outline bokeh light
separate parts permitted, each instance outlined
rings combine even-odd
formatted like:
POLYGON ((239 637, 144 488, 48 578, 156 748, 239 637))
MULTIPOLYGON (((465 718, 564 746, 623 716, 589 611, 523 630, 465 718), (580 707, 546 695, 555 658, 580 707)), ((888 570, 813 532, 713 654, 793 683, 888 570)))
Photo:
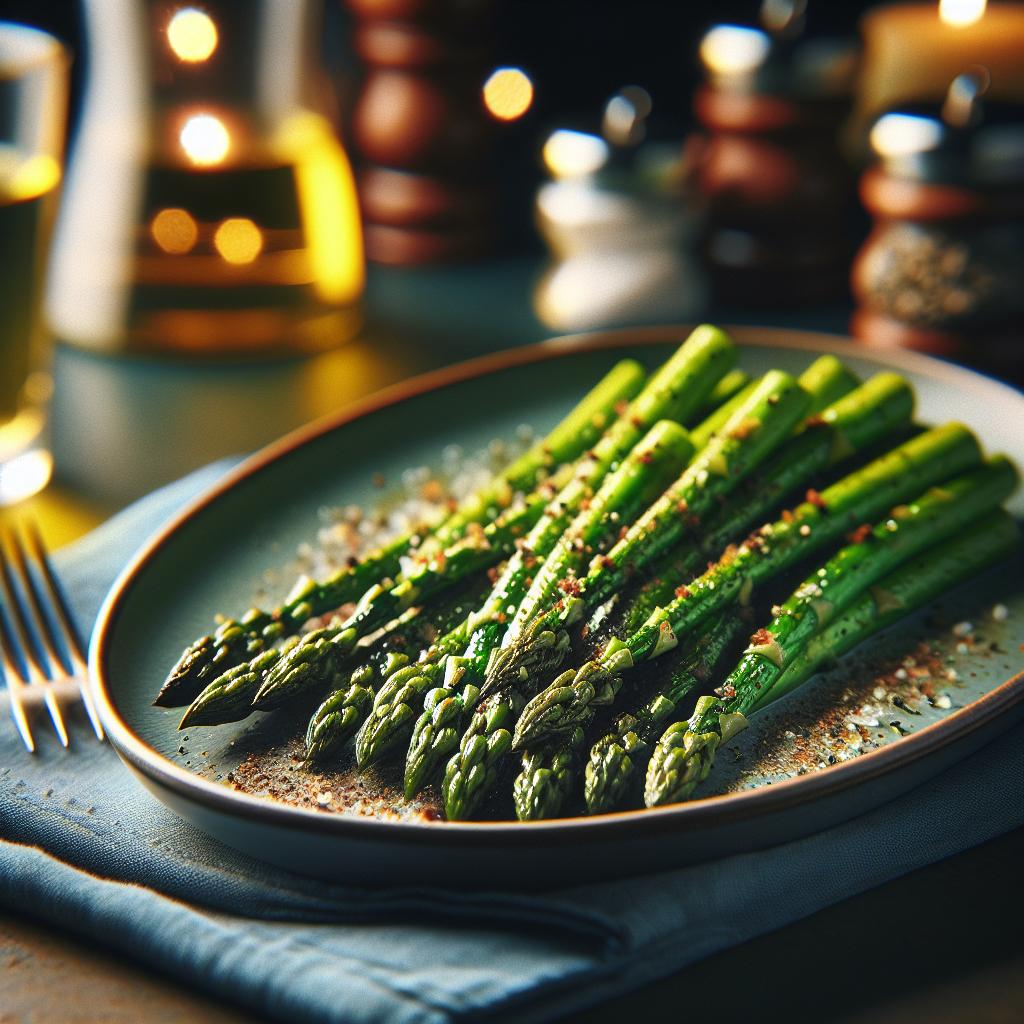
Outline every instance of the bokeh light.
POLYGON ((228 218, 219 225, 214 236, 214 245, 217 251, 226 262, 236 265, 243 265, 253 262, 263 249, 263 235, 258 226, 249 218, 228 218))
POLYGON ((878 120, 871 130, 870 141, 876 152, 885 157, 901 157, 925 152, 934 148, 941 142, 943 131, 941 124, 935 120, 919 116, 895 112, 884 115, 878 120))
POLYGON ((228 130, 220 119, 210 114, 198 114, 189 118, 182 127, 179 137, 182 148, 193 163, 199 166, 211 166, 221 163, 230 149, 230 136, 228 130))
POLYGON ((981 19, 986 9, 986 0, 940 0, 939 9, 939 15, 944 24, 956 27, 962 27, 970 25, 981 19))
POLYGON ((150 227, 151 235, 158 246, 166 253, 176 255, 185 254, 193 248, 198 238, 198 228, 195 220, 186 210, 178 208, 166 208, 161 210, 153 217, 150 227))
POLYGON ((206 61, 214 52, 218 43, 218 32, 213 20, 207 13, 194 7, 186 7, 178 10, 170 20, 167 30, 168 42, 175 55, 183 62, 196 63, 206 61))
POLYGON ((709 31, 704 37, 700 45, 700 58, 712 73, 727 76, 747 75, 756 70, 764 61, 770 49, 770 40, 765 32, 753 28, 730 25, 720 25, 709 31))
POLYGON ((609 157, 609 147, 603 138, 587 133, 563 129, 552 133, 544 144, 542 156, 545 164, 552 175, 558 179, 579 177, 596 172, 606 163, 609 157))
POLYGON ((497 119, 508 121, 517 119, 525 114, 532 104, 534 92, 533 85, 530 79, 521 69, 513 67, 497 68, 487 80, 483 88, 484 102, 489 112, 497 119))

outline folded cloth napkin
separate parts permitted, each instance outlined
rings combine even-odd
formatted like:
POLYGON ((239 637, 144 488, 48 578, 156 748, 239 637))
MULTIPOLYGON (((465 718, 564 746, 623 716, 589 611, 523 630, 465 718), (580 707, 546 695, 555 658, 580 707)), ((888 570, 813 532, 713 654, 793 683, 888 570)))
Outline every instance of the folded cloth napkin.
MULTIPOLYGON (((584 1008, 900 875, 1008 831, 1024 822, 1024 804, 1019 798, 1024 780, 1024 727, 1007 732, 980 752, 907 796, 831 830, 774 849, 656 875, 544 894, 455 893, 419 887, 381 891, 353 889, 286 874, 231 851, 175 817, 137 784, 108 745, 96 744, 81 716, 74 722, 72 752, 64 752, 40 725, 40 753, 26 754, 12 725, 0 730, 0 904, 67 928, 251 1008, 291 1021, 439 1022, 464 1019, 541 1020, 584 1008)), ((219 463, 151 495, 55 558, 81 626, 91 625, 103 594, 137 545, 186 500, 209 484, 227 467, 219 463)))

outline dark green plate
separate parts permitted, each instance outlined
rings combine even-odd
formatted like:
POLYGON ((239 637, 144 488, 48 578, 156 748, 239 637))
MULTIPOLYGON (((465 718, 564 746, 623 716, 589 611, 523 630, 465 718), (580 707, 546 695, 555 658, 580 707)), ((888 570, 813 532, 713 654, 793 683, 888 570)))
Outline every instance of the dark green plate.
MULTIPOLYGON (((393 805, 386 776, 359 778, 344 763, 333 773, 308 777, 297 767, 283 738, 301 730, 302 721, 259 715, 233 726, 177 732, 179 713, 150 706, 165 673, 187 642, 207 630, 215 614, 246 609, 269 571, 284 571, 300 544, 315 537, 322 506, 375 502, 374 473, 395 479, 408 467, 436 463, 448 443, 475 450, 529 422, 540 431, 554 422, 606 368, 627 353, 654 365, 687 329, 665 327, 566 338, 468 363, 402 384, 286 438, 248 460, 221 484, 187 508, 136 557, 110 593, 94 637, 90 670, 101 715, 115 748, 141 781, 175 811, 226 843, 259 858, 325 877, 388 885, 412 856, 434 881, 457 880, 462 885, 504 877, 515 885, 538 884, 532 865, 544 865, 543 883, 558 884, 560 863, 579 881, 581 864, 603 877, 646 871, 779 843, 842 821, 917 786, 1024 716, 1024 595, 1019 564, 996 570, 940 603, 938 626, 934 611, 878 638, 842 666, 756 719, 717 770, 704 798, 674 807, 526 824, 511 822, 445 823, 393 805), (948 624, 966 618, 975 623, 980 641, 961 653, 948 624), (914 700, 915 686, 941 695, 938 705, 914 700), (1009 618, 997 623, 990 612, 997 602, 1009 607, 1009 618), (920 711, 916 716, 891 701, 893 692, 920 711), (917 654, 905 681, 896 670, 917 654), (920 657, 923 640, 931 644, 929 659, 920 657)), ((837 352, 861 375, 893 367, 912 379, 924 422, 960 419, 973 427, 989 451, 1003 451, 1024 465, 1024 396, 993 380, 916 354, 873 354, 834 337, 739 327, 743 366, 755 375, 775 366, 798 372, 819 352, 837 352)))

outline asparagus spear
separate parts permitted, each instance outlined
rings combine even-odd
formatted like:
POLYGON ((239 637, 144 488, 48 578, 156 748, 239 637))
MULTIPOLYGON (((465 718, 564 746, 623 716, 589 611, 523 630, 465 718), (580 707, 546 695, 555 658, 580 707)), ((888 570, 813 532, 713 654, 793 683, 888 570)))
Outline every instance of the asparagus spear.
POLYGON ((926 603, 987 568, 1008 559, 1020 545, 1019 528, 1011 515, 1003 509, 998 509, 973 524, 959 535, 932 549, 928 549, 870 588, 848 610, 832 620, 812 637, 799 655, 791 660, 770 690, 760 698, 752 711, 756 712, 791 692, 829 663, 842 656, 870 636, 886 628, 926 603))
POLYGON ((925 432, 851 474, 748 537, 738 548, 730 548, 698 578, 681 587, 673 600, 626 640, 609 644, 601 659, 561 674, 525 708, 517 726, 515 745, 525 746, 572 727, 577 717, 592 703, 611 704, 620 688, 622 671, 672 650, 679 636, 685 636, 719 610, 747 597, 751 589, 839 539, 848 530, 883 513, 892 503, 907 500, 925 488, 978 463, 981 456, 975 439, 964 426, 953 423, 925 432))
MULTIPOLYGON (((664 420, 658 422, 634 448, 615 471, 608 475, 585 509, 575 518, 569 530, 584 548, 600 546, 603 538, 615 530, 617 521, 627 521, 674 477, 692 454, 692 446, 685 431, 672 421, 664 420)), ((418 684, 410 679, 380 707, 380 713, 368 719, 357 738, 357 759, 364 764, 369 754, 378 755, 407 733, 396 728, 406 722, 412 723, 414 716, 410 705, 418 684)), ((452 710, 446 705, 438 712, 439 695, 434 695, 431 701, 432 714, 437 716, 437 727, 426 728, 414 742, 419 757, 436 757, 437 743, 450 744, 447 719, 452 710)), ((407 786, 417 784, 423 769, 416 767, 407 772, 407 786)))
POLYGON ((666 682, 633 711, 617 716, 609 730, 592 745, 585 771, 584 795, 589 814, 608 812, 620 804, 634 787, 642 788, 641 769, 654 741, 672 718, 681 702, 696 689, 707 686, 709 680, 717 674, 725 657, 733 647, 743 628, 743 618, 738 614, 726 612, 690 647, 686 655, 672 669, 666 682))
MULTIPOLYGON (((800 650, 766 693, 740 679, 741 688, 728 698, 702 697, 689 722, 674 723, 657 742, 646 773, 645 804, 653 806, 685 800, 711 770, 717 748, 746 726, 746 716, 766 707, 810 678, 823 663, 848 651, 875 632, 890 625, 972 575, 1006 557, 1019 543, 1018 527, 1004 511, 991 511, 935 547, 928 548, 877 582, 822 629, 800 650)), ((1005 469, 997 468, 996 472, 1005 476, 1005 469)))
MULTIPOLYGON (((303 577, 278 609, 271 613, 253 608, 238 620, 227 620, 211 635, 203 636, 188 647, 171 670, 154 703, 160 706, 182 706, 191 702, 205 686, 227 669, 246 661, 284 635, 297 632, 308 619, 355 600, 373 584, 398 573, 402 557, 415 545, 416 533, 402 535, 320 583, 303 577)), ((646 379, 644 369, 634 360, 624 360, 616 364, 559 424, 436 527, 431 545, 444 548, 460 538, 471 523, 489 521, 510 503, 516 493, 531 491, 555 467, 572 461, 593 444, 613 417, 616 405, 637 395, 646 379)))
POLYGON ((690 427, 697 427, 751 383, 751 376, 743 370, 737 368, 729 371, 718 381, 707 396, 706 400, 689 416, 683 421, 683 425, 690 427))
POLYGON ((454 723, 461 715, 464 698, 475 700, 478 685, 489 656, 505 631, 504 622, 510 608, 515 608, 530 585, 535 564, 551 552, 581 506, 588 502, 608 470, 630 450, 644 431, 661 418, 685 420, 734 358, 734 346, 724 333, 706 325, 697 329, 661 368, 580 465, 573 479, 558 493, 510 561, 479 610, 437 643, 417 676, 380 688, 372 712, 357 738, 357 761, 364 766, 399 744, 414 727, 431 735, 418 735, 412 746, 420 754, 409 776, 409 784, 433 767, 422 759, 446 756, 458 735, 449 738, 454 723))
POLYGON ((574 588, 580 593, 558 602, 538 618, 546 625, 517 641, 524 626, 548 605, 540 603, 551 594, 552 583, 548 574, 533 584, 503 642, 503 650, 492 659, 481 693, 486 695, 519 685, 533 674, 537 656, 548 662, 547 651, 556 643, 551 630, 561 630, 586 610, 604 602, 637 571, 674 546, 685 532, 695 530, 700 520, 779 444, 802 418, 810 399, 792 376, 773 370, 760 381, 756 388, 681 475, 606 554, 592 561, 588 574, 574 588))
POLYGON ((584 746, 584 729, 578 726, 567 739, 560 741, 549 749, 523 752, 521 770, 513 782, 513 799, 517 818, 522 821, 552 818, 559 815, 571 793, 573 784, 576 779, 579 759, 584 746))
POLYGON ((311 717, 306 734, 306 763, 325 759, 337 752, 354 733, 369 712, 375 690, 381 679, 395 677, 401 670, 408 674, 408 667, 438 636, 457 622, 463 621, 469 609, 475 606, 488 582, 485 576, 461 590, 454 598, 440 601, 426 609, 414 610, 399 620, 396 629, 387 633, 370 646, 361 663, 351 674, 346 684, 331 692, 311 717))

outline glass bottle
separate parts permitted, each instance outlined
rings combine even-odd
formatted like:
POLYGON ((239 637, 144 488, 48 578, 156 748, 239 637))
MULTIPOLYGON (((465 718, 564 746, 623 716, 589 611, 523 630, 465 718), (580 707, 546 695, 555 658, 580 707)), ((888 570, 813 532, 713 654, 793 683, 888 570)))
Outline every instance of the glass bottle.
POLYGON ((136 0, 85 0, 88 64, 81 123, 72 151, 56 233, 47 303, 49 322, 60 340, 95 351, 202 355, 324 349, 350 338, 359 327, 364 265, 357 201, 349 162, 317 98, 324 95, 315 46, 321 5, 315 0, 262 0, 195 4, 136 0))

